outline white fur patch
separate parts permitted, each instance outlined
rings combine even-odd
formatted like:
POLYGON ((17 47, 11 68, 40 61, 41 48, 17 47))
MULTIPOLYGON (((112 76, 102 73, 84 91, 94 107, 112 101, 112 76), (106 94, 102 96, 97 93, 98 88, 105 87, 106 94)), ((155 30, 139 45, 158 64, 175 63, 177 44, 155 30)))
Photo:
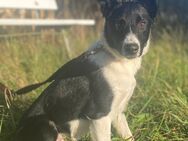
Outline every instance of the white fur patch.
POLYGON ((118 62, 114 62, 102 69, 105 80, 107 81, 111 88, 113 92, 113 100, 111 110, 112 110, 110 114, 111 114, 112 119, 118 114, 122 113, 124 110, 130 98, 131 97, 136 84, 136 81, 134 77, 135 73, 136 73, 140 66, 141 59, 134 60, 130 61, 126 59, 123 60, 118 62))
POLYGON ((142 56, 146 54, 148 52, 150 44, 150 38, 149 38, 146 45, 143 50, 142 56))
POLYGON ((70 135, 72 140, 75 141, 79 140, 77 139, 81 139, 81 137, 87 133, 88 133, 90 122, 88 120, 84 120, 80 119, 78 120, 74 120, 69 122, 71 135, 70 135))
MULTIPOLYGON (((111 110, 108 116, 109 117, 120 135, 125 138, 131 138, 132 135, 125 117, 123 117, 123 112, 131 97, 133 93, 134 89, 136 85, 136 81, 134 76, 140 67, 141 65, 141 57, 138 57, 134 59, 128 59, 119 56, 119 60, 118 58, 117 60, 112 62, 101 69, 102 72, 105 79, 108 83, 113 93, 113 98, 111 110)), ((99 65, 103 64, 106 57, 108 57, 107 54, 100 53, 98 54, 93 56, 92 59, 95 64, 99 65)), ((127 39, 126 42, 129 43, 135 43, 139 45, 140 45, 139 41, 136 38, 132 33, 127 39)), ((99 138, 100 136, 100 131, 98 130, 91 130, 95 133, 92 134, 97 134, 99 138)), ((108 137, 103 135, 103 138, 109 138, 109 134, 108 137)), ((109 126, 112 124, 110 123, 107 124, 111 124, 107 126, 109 126)))
POLYGON ((137 37, 134 33, 130 32, 126 37, 124 40, 124 44, 138 44, 136 45, 140 46, 140 42, 137 37))
POLYGON ((92 141, 111 141, 111 118, 110 120, 109 116, 106 116, 96 120, 92 120, 91 123, 90 130, 92 141))
POLYGON ((117 133, 123 138, 127 140, 129 139, 133 139, 133 137, 128 125, 128 123, 124 114, 122 113, 118 115, 117 115, 113 121, 112 123, 114 128, 115 128, 117 133))

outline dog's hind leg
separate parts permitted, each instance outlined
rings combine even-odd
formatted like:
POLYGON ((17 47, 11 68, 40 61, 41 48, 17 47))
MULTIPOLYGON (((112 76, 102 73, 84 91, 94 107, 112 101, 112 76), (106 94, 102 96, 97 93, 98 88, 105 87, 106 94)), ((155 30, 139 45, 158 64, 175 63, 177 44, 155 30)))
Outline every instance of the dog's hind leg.
POLYGON ((125 139, 132 141, 134 140, 131 132, 129 128, 128 123, 124 114, 122 113, 120 114, 113 120, 112 124, 118 134, 125 139))
POLYGON ((72 140, 75 141, 80 140, 82 136, 83 136, 88 133, 89 133, 89 131, 90 121, 81 119, 77 120, 76 120, 69 122, 70 128, 70 135, 72 140))
POLYGON ((49 120, 43 116, 37 116, 28 119, 22 124, 18 130, 18 132, 15 141, 64 141, 61 135, 58 132, 55 123, 49 120))
POLYGON ((111 121, 110 117, 106 116, 96 120, 93 120, 91 121, 90 130, 92 141, 111 141, 111 121))

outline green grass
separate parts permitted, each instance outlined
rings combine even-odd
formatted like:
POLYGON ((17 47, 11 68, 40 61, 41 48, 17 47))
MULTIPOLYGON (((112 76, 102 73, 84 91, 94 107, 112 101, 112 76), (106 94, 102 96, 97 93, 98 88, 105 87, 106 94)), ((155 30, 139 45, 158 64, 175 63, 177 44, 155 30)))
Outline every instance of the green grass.
MULTIPOLYGON (((174 37, 164 31, 161 37, 152 43, 149 53, 144 58, 141 69, 137 75, 137 87, 133 96, 130 102, 126 113, 130 127, 137 141, 188 141, 188 49, 187 51, 188 42, 183 41, 183 34, 178 33, 178 38, 174 37)), ((32 83, 39 82, 46 78, 58 68, 69 60, 65 46, 65 41, 62 32, 58 34, 54 33, 50 37, 46 36, 44 37, 39 35, 35 36, 27 36, 20 38, 8 38, 0 40, 0 82, 1 82, 7 85, 11 88, 16 89, 32 83)), ((17 97, 14 101, 13 107, 11 109, 13 116, 11 116, 10 112, 6 107, 2 95, 0 95, 0 141, 10 141, 15 130, 15 126, 23 112, 40 93, 45 86, 37 90, 26 96, 17 97)), ((82 34, 78 37, 74 34, 75 30, 71 31, 64 33, 68 39, 73 38, 74 42, 69 42, 69 46, 71 51, 69 55, 71 58, 78 55, 88 47, 96 38, 95 33, 82 34)), ((121 141, 123 140, 113 134, 113 141, 121 141)), ((83 141, 88 140, 85 137, 83 141)))
POLYGON ((188 53, 186 50, 188 43, 184 43, 181 38, 178 39, 167 34, 163 32, 163 36, 158 40, 153 43, 150 51, 144 59, 141 71, 137 76, 138 80, 137 87, 136 91, 129 105, 128 114, 127 112, 129 118, 131 127, 136 135, 138 141, 143 141, 147 140, 156 141, 188 141, 188 53))

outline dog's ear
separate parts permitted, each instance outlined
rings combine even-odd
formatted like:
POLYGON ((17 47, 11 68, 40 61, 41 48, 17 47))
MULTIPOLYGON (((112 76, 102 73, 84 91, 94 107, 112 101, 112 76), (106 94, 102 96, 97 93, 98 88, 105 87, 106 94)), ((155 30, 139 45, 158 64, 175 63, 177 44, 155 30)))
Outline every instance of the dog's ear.
POLYGON ((102 13, 105 18, 108 17, 108 16, 116 5, 119 3, 119 0, 98 0, 99 4, 100 4, 101 10, 102 13))
POLYGON ((155 0, 138 0, 140 4, 142 4, 148 11, 151 18, 154 19, 156 17, 157 13, 157 8, 158 10, 157 5, 157 1, 155 0))

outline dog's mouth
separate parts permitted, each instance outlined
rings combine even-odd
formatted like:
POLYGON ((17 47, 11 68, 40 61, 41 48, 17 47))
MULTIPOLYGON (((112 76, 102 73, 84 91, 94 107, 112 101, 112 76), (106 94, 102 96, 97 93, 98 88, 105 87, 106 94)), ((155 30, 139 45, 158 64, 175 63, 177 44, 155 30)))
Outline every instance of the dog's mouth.
POLYGON ((140 48, 139 50, 140 47, 136 44, 126 44, 122 46, 121 51, 122 55, 124 56, 128 59, 133 59, 139 56, 139 52, 140 48))

